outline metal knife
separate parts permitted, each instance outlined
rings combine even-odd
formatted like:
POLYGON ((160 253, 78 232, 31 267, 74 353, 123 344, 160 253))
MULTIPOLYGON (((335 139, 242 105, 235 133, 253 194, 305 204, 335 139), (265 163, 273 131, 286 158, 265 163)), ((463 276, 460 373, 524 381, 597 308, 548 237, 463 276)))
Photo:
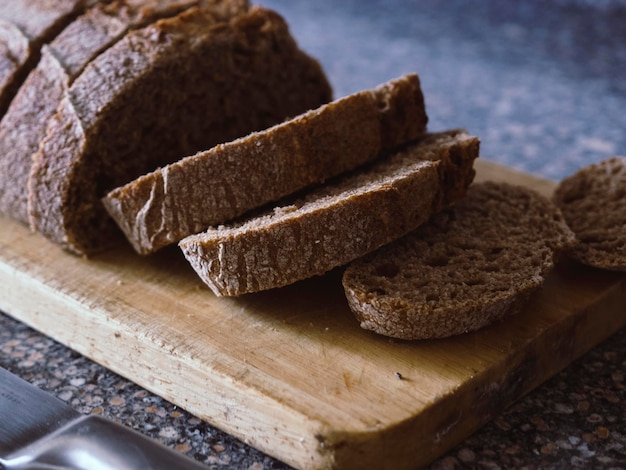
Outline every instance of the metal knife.
POLYGON ((39 470, 88 470, 187 469, 194 470, 207 469, 204 465, 186 457, 137 432, 99 416, 82 415, 60 400, 0 367, 0 469, 39 470))

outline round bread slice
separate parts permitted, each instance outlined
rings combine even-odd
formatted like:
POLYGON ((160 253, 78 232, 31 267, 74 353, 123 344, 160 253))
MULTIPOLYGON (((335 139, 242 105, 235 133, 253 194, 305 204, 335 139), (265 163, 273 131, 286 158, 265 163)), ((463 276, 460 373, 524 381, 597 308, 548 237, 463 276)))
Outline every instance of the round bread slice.
POLYGON ((466 197, 451 208, 433 216, 429 222, 403 238, 349 265, 343 274, 343 284, 349 305, 363 328, 387 336, 409 340, 447 337, 479 329, 520 310, 530 295, 542 285, 547 274, 553 268, 555 255, 575 243, 575 237, 566 224, 559 210, 552 202, 530 189, 503 183, 485 182, 472 185, 466 197))
POLYGON ((554 201, 560 208, 568 224, 575 234, 579 242, 574 249, 570 250, 570 256, 583 264, 604 269, 626 271, 626 156, 608 158, 600 162, 586 166, 560 183, 555 192, 554 201))

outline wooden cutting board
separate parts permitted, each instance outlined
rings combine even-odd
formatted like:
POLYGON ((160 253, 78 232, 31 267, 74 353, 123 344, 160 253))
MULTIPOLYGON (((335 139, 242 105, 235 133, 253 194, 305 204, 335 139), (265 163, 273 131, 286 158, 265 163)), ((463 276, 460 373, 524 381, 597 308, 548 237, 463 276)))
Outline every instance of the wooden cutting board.
MULTIPOLYGON (((90 260, 72 256, 8 219, 0 217, 0 309, 257 448, 298 468, 415 468, 429 462, 458 443, 510 404, 626 324, 626 275, 565 264, 552 274, 543 290, 520 315, 478 332, 446 340, 410 342, 389 339, 361 330, 346 305, 338 271, 285 288, 235 299, 216 298, 197 278, 176 247, 144 259, 125 247, 90 260)), ((493 179, 528 185, 547 195, 554 189, 552 183, 482 160, 477 163, 478 180, 493 179)))

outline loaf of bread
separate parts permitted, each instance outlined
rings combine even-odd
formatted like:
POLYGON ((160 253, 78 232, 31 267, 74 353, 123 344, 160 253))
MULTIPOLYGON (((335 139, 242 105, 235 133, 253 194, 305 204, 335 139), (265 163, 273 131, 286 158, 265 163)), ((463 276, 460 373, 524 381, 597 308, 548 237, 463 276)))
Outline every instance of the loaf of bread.
POLYGON ((185 256, 202 280, 219 296, 232 296, 279 287, 326 272, 366 254, 418 227, 433 213, 464 194, 474 176, 473 163, 479 153, 479 140, 462 131, 451 131, 432 135, 391 156, 307 194, 304 199, 276 208, 270 212, 230 226, 220 226, 183 239, 179 244, 185 256))
POLYGON ((571 176, 561 181, 555 192, 554 201, 560 208, 568 224, 576 235, 578 243, 570 252, 571 257, 586 265, 605 269, 626 271, 626 156, 609 158, 584 167, 571 176))
POLYGON ((144 28, 131 32, 92 61, 72 84, 61 101, 34 158, 29 181, 29 218, 32 228, 75 253, 90 255, 111 244, 121 234, 99 200, 106 192, 158 167, 199 151, 270 126, 331 100, 331 89, 319 63, 299 49, 283 19, 272 11, 257 7, 224 21, 209 8, 192 8, 171 19, 160 20, 144 28))
POLYGON ((349 265, 343 273, 343 285, 349 305, 363 328, 387 336, 409 340, 446 337, 479 329, 520 310, 532 293, 541 287, 546 276, 553 267, 557 256, 575 243, 575 239, 558 208, 549 200, 529 189, 502 183, 485 182, 472 185, 466 196, 450 208, 438 213, 414 232, 349 265))
MULTIPOLYGON (((101 3, 89 9, 67 26, 51 43, 42 45, 41 58, 38 64, 30 73, 16 94, 0 123, 0 210, 23 223, 28 223, 28 180, 31 168, 32 158, 45 134, 47 127, 67 89, 90 61, 121 38, 128 30, 146 25, 160 18, 174 15, 196 3, 194 0, 117 0, 109 4, 101 3)), ((241 1, 241 10, 245 9, 245 1, 241 1)))
POLYGON ((69 23, 96 0, 2 0, 0 4, 0 117, 5 113, 10 101, 29 72, 38 63, 41 46, 52 39, 69 23))
POLYGON ((224 223, 248 211, 354 168, 424 133, 427 121, 418 75, 409 75, 380 86, 373 90, 353 94, 305 113, 278 125, 194 155, 152 172, 110 192, 103 200, 105 207, 121 228, 137 252, 147 254, 218 224, 224 223))

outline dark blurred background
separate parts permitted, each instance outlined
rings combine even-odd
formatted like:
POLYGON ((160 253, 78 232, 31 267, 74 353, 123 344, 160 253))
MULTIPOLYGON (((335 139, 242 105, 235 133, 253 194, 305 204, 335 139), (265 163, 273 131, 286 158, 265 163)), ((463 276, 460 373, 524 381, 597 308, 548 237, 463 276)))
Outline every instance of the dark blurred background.
POLYGON ((336 97, 371 87, 405 73, 416 72, 421 76, 432 131, 462 126, 482 139, 482 156, 552 179, 564 178, 585 164, 616 154, 626 154, 626 0, 553 0, 549 1, 451 0, 258 0, 260 4, 273 8, 286 18, 301 46, 321 61, 334 87, 336 97))

